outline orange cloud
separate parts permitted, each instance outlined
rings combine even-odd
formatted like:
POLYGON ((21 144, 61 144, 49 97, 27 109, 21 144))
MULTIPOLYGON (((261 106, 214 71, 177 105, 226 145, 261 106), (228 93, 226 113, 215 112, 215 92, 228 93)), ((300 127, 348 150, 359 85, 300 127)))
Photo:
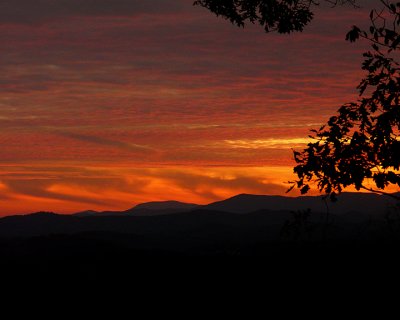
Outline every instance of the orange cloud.
POLYGON ((176 200, 203 204, 222 199, 241 193, 270 194, 284 194, 288 187, 287 181, 290 176, 290 167, 176 167, 132 168, 128 165, 116 167, 112 166, 106 167, 94 166, 90 167, 34 166, 29 168, 21 166, 8 166, 2 168, 0 190, 7 204, 1 208, 0 214, 23 213, 36 210, 50 210, 62 213, 69 213, 87 209, 102 210, 125 210, 138 203, 157 200, 176 200))

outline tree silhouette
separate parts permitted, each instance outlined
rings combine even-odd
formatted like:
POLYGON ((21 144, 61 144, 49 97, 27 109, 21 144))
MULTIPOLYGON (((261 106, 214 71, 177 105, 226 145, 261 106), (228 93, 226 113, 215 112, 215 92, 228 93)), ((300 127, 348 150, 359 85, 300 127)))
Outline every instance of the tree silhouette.
MULTIPOLYGON (((275 31, 282 33, 290 33, 294 31, 303 31, 304 27, 312 20, 313 16, 312 8, 320 4, 315 0, 196 0, 193 5, 198 5, 206 8, 217 15, 229 20, 238 26, 244 27, 246 22, 257 23, 263 27, 266 32, 275 31)), ((340 5, 347 3, 355 5, 356 0, 323 0, 333 6, 340 5)))
POLYGON ((372 49, 364 54, 365 60, 361 68, 367 72, 366 78, 362 79, 358 87, 360 97, 358 101, 345 104, 339 109, 337 115, 331 117, 327 123, 318 130, 312 130, 314 142, 310 142, 307 147, 301 152, 294 151, 294 157, 297 164, 294 170, 298 177, 291 189, 298 186, 303 194, 308 192, 311 183, 316 183, 319 190, 324 192, 333 199, 346 187, 352 185, 358 190, 363 189, 384 194, 400 199, 398 196, 382 191, 391 184, 400 186, 400 105, 400 70, 399 65, 396 61, 400 47, 400 35, 398 30, 400 25, 400 2, 395 3, 391 1, 379 0, 383 5, 383 9, 370 11, 371 27, 366 31, 354 26, 345 39, 353 42, 360 38, 370 40, 372 49), (370 188, 369 184, 375 185, 370 188))
MULTIPOLYGON (((310 184, 316 184, 319 190, 334 199, 345 187, 352 185, 358 190, 363 189, 388 195, 397 199, 400 197, 383 191, 390 183, 400 187, 400 70, 396 57, 400 48, 400 3, 388 0, 376 0, 383 5, 382 10, 373 10, 370 14, 371 25, 369 30, 362 30, 355 25, 347 34, 346 40, 353 42, 361 38, 371 41, 371 50, 364 54, 365 60, 361 68, 368 73, 358 86, 360 97, 358 101, 345 104, 339 108, 337 115, 331 117, 327 123, 318 130, 312 130, 313 134, 309 137, 314 140, 302 152, 294 151, 294 158, 297 164, 294 170, 298 177, 290 189, 298 187, 303 195, 310 190, 310 184), (370 188, 368 180, 375 186, 370 188)), ((241 27, 248 22, 261 25, 268 32, 289 33, 302 30, 313 18, 313 8, 320 3, 314 0, 198 0, 193 4, 201 6, 241 27)), ((356 0, 324 0, 333 6, 347 4, 356 5, 356 0)))

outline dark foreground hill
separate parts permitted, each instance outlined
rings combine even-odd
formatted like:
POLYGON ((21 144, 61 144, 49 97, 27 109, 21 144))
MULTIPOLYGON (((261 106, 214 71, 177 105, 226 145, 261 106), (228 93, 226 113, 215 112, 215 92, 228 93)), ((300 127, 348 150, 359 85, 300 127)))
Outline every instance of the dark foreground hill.
POLYGON ((196 210, 188 213, 143 217, 122 216, 116 217, 86 217, 66 216, 49 213, 41 213, 24 216, 9 217, 0 219, 1 251, 3 255, 35 257, 42 255, 68 256, 85 252, 85 256, 108 249, 114 253, 126 250, 130 252, 146 256, 257 256, 268 255, 284 246, 312 245, 316 247, 343 244, 354 246, 360 246, 397 239, 397 219, 390 223, 382 217, 372 219, 367 216, 351 213, 341 216, 331 215, 329 224, 325 222, 325 215, 321 213, 312 214, 308 217, 306 212, 295 213, 288 211, 260 211, 241 215, 216 211, 196 210))
POLYGON ((95 269, 99 267, 113 269, 122 266, 137 266, 149 259, 158 258, 199 257, 261 259, 271 262, 286 261, 292 263, 317 260, 324 257, 336 261, 337 257, 352 259, 359 257, 377 260, 396 256, 400 248, 400 222, 398 213, 392 203, 385 207, 387 199, 362 197, 357 202, 352 194, 335 209, 307 211, 306 207, 314 209, 313 205, 321 205, 322 200, 315 197, 306 197, 291 199, 276 197, 242 195, 192 210, 167 214, 133 215, 123 213, 114 216, 100 215, 94 213, 81 216, 72 215, 68 216, 51 213, 40 213, 23 216, 11 216, 0 219, 0 254, 2 258, 1 266, 13 269, 16 265, 24 268, 28 266, 41 269, 52 268, 95 269), (354 210, 355 206, 362 209, 368 206, 369 211, 365 212, 354 210), (351 201, 353 206, 343 208, 345 201, 351 201), (289 207, 280 207, 285 200, 289 207))

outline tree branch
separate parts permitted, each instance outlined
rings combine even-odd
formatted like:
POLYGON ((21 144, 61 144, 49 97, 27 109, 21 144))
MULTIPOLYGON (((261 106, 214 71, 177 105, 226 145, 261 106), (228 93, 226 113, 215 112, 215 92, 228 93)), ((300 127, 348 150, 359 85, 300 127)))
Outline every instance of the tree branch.
POLYGON ((370 188, 368 188, 362 185, 361 188, 365 190, 379 194, 381 194, 392 198, 398 200, 400 200, 400 196, 396 196, 396 195, 379 190, 374 189, 370 188))

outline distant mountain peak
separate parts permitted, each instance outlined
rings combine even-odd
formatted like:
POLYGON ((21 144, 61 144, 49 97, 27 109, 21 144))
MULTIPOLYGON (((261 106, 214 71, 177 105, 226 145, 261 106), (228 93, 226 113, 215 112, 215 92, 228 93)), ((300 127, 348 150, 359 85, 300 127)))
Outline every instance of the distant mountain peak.
POLYGON ((180 202, 175 200, 168 200, 166 201, 155 201, 143 203, 139 204, 132 208, 133 209, 139 209, 143 208, 155 210, 159 209, 174 208, 182 208, 195 207, 199 206, 197 204, 180 202))
POLYGON ((269 195, 251 194, 246 193, 243 193, 236 195, 229 198, 225 200, 221 200, 224 201, 231 199, 251 199, 256 198, 277 197, 284 197, 282 196, 269 195))
POLYGON ((59 214, 52 212, 42 211, 38 211, 40 212, 30 213, 24 216, 33 216, 40 217, 38 216, 45 217, 59 216, 59 214))
POLYGON ((125 212, 129 214, 137 216, 144 215, 142 216, 157 215, 186 212, 193 210, 199 207, 199 205, 191 203, 186 203, 173 200, 169 200, 165 201, 156 201, 143 203, 139 204, 125 212))

